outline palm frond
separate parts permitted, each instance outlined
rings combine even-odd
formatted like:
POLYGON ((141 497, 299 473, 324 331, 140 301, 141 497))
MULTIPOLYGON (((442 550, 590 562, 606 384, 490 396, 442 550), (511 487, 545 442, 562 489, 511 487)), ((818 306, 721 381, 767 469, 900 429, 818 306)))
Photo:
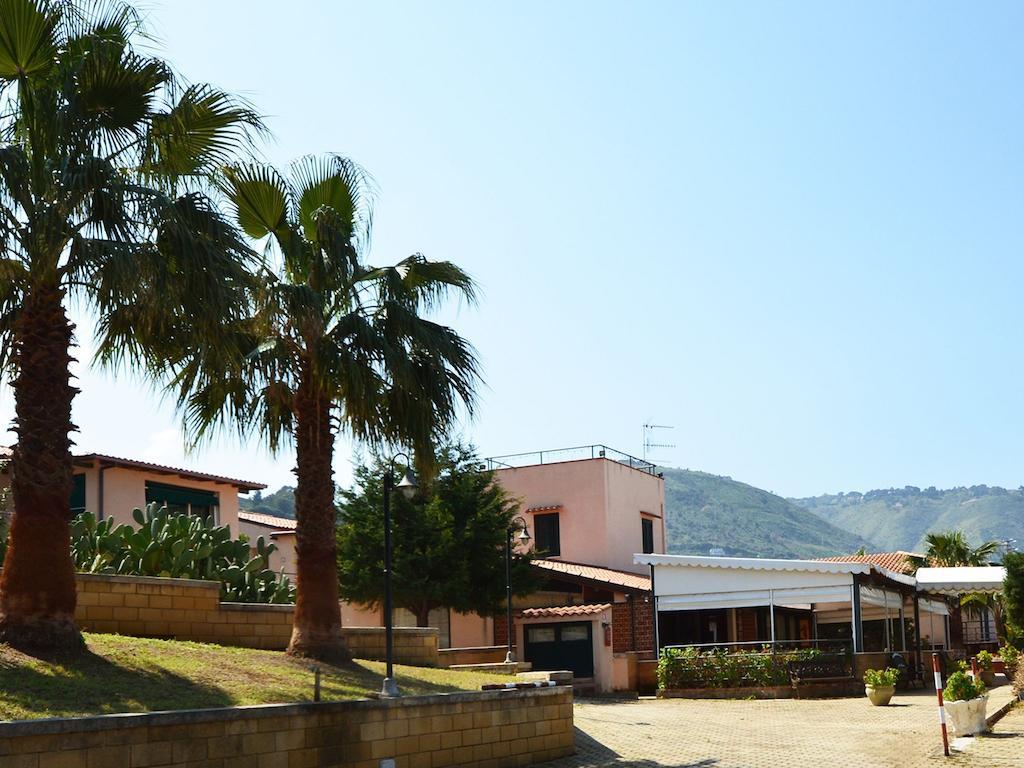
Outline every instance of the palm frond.
POLYGON ((147 119, 162 88, 170 81, 171 73, 165 63, 158 59, 140 56, 104 39, 83 37, 83 46, 88 48, 76 73, 76 86, 73 104, 81 113, 85 121, 80 130, 91 131, 100 151, 106 154, 115 153, 131 142, 137 142, 148 129, 147 119))
POLYGON ((60 20, 60 6, 45 0, 0 0, 0 79, 13 80, 45 77, 54 70, 57 45, 55 30, 60 20))
POLYGON ((255 240, 260 240, 269 235, 285 231, 288 226, 289 191, 286 181, 270 165, 231 165, 223 170, 221 188, 233 208, 239 225, 246 234, 255 240))
POLYGON ((318 233, 315 213, 322 208, 332 209, 336 215, 336 222, 344 222, 349 230, 344 234, 361 253, 368 247, 372 226, 372 211, 376 193, 376 187, 370 175, 360 166, 351 159, 338 155, 323 157, 307 156, 294 163, 291 168, 296 190, 297 208, 295 215, 307 239, 312 242, 318 242, 318 233))
POLYGON ((63 37, 67 42, 69 51, 75 56, 84 52, 78 46, 85 42, 100 40, 118 47, 123 50, 127 48, 133 38, 147 36, 141 14, 132 6, 121 0, 79 0, 64 3, 65 11, 62 15, 60 28, 63 37))
POLYGON ((249 147, 254 137, 265 132, 261 118, 245 101, 206 84, 190 85, 164 110, 153 115, 151 137, 145 152, 145 168, 148 173, 176 177, 210 173, 231 162, 240 151, 249 147))

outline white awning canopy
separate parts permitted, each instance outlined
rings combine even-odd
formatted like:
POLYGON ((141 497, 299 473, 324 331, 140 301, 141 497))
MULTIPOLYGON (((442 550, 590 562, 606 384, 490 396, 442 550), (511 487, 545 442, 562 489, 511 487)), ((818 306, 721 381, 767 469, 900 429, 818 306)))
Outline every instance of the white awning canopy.
POLYGON ((847 601, 851 600, 851 588, 847 585, 816 585, 812 586, 772 589, 758 589, 692 594, 664 594, 659 597, 658 605, 659 611, 753 607, 807 605, 820 602, 847 601))
POLYGON ((949 610, 948 606, 944 601, 919 598, 919 611, 922 613, 927 613, 944 616, 949 615, 949 610))
POLYGON ((984 566, 980 567, 927 567, 918 569, 916 576, 918 591, 950 595, 958 595, 972 592, 993 593, 1002 592, 1005 575, 1005 568, 998 566, 984 566))

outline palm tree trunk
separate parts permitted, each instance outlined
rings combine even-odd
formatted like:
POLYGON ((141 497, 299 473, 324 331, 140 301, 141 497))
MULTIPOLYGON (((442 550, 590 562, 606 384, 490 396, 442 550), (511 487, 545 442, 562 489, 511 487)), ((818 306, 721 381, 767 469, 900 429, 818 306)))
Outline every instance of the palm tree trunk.
POLYGON ((18 374, 13 382, 16 410, 15 427, 18 437, 11 464, 11 486, 14 512, 9 537, 9 546, 0 580, 0 641, 25 650, 44 653, 79 652, 85 645, 75 624, 76 582, 69 541, 70 495, 72 487, 71 430, 71 403, 78 390, 69 383, 73 328, 63 308, 63 291, 53 285, 36 285, 27 294, 14 330, 14 350, 18 374))
POLYGON ((289 654, 329 660, 346 660, 350 657, 341 635, 341 618, 338 594, 334 491, 332 463, 334 434, 331 425, 330 400, 316 387, 308 362, 303 369, 295 397, 296 485, 295 494, 297 563, 296 568, 297 597, 292 636, 288 649, 289 654))

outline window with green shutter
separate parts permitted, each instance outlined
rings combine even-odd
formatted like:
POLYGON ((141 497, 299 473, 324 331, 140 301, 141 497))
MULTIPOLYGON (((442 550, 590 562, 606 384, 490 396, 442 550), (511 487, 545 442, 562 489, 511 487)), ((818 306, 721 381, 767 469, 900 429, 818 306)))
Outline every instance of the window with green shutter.
POLYGON ((145 485, 146 495, 146 503, 155 503, 167 507, 169 511, 184 514, 191 514, 203 517, 211 517, 215 519, 219 504, 219 495, 215 492, 147 481, 145 485))
POLYGON ((84 511, 86 507, 86 478, 85 474, 77 474, 73 476, 73 485, 70 497, 70 509, 72 516, 77 515, 84 511))

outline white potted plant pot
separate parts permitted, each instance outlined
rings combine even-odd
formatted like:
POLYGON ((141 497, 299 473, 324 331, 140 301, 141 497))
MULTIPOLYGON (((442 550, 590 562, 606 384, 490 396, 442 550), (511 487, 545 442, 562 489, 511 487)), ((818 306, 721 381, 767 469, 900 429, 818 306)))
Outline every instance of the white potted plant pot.
POLYGON ((964 701, 948 701, 944 704, 950 726, 957 736, 966 736, 975 735, 987 731, 986 715, 988 695, 986 694, 980 697, 964 701))
POLYGON ((895 686, 877 686, 865 685, 865 692, 872 705, 877 706, 887 706, 895 693, 895 686))

